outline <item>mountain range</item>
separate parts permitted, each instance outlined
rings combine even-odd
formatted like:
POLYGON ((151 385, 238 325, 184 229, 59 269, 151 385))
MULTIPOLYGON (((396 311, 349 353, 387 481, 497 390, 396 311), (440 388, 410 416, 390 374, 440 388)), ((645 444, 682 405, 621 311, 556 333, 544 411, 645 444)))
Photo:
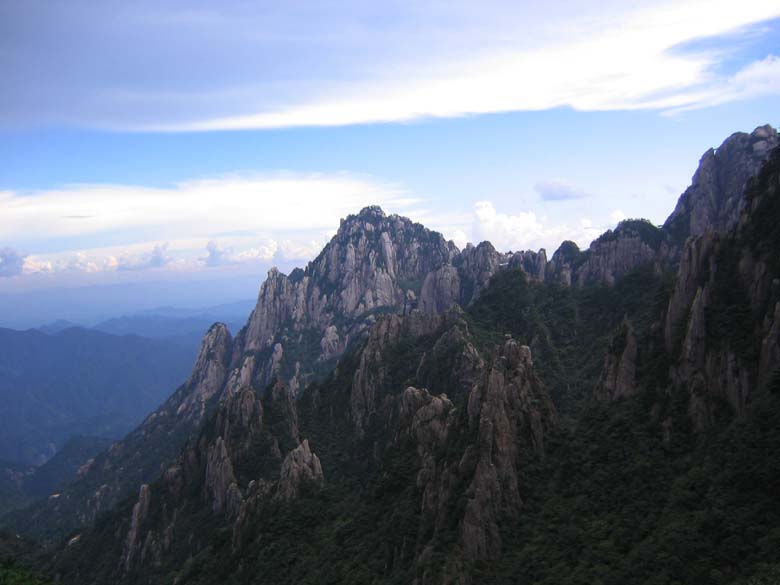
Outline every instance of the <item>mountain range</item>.
POLYGON ((188 380, 133 431, 84 464, 74 482, 28 508, 5 515, 3 525, 46 542, 37 566, 63 583, 369 583, 462 584, 478 583, 733 584, 769 582, 780 568, 780 309, 780 143, 776 129, 765 126, 732 136, 703 156, 692 181, 663 227, 643 220, 626 220, 582 249, 567 241, 548 259, 545 251, 498 252, 488 241, 461 249, 426 227, 371 205, 343 220, 335 236, 305 269, 269 272, 246 324, 234 334, 221 322, 209 327, 188 380))

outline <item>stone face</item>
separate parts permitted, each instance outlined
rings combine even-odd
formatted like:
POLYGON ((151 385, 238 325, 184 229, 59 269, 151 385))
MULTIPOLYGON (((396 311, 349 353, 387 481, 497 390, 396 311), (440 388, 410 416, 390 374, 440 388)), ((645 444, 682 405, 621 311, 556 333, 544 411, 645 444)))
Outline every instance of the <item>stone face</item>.
POLYGON ((221 391, 224 384, 232 348, 232 338, 225 324, 217 323, 211 327, 204 338, 191 375, 187 383, 190 389, 175 412, 177 416, 189 418, 197 422, 203 419, 206 409, 206 403, 221 391))
POLYGON ((701 159, 691 185, 680 198, 674 211, 663 226, 682 242, 690 235, 696 236, 704 234, 706 230, 723 231, 735 226, 745 205, 744 192, 747 181, 757 174, 771 150, 780 143, 776 129, 768 125, 756 129, 750 134, 737 132, 725 140, 719 148, 708 150, 701 159))
POLYGON ((466 491, 467 502, 460 532, 460 541, 466 558, 472 560, 495 558, 501 552, 502 546, 498 525, 502 515, 518 516, 521 505, 518 477, 518 468, 524 457, 544 454, 545 434, 557 424, 557 414, 552 402, 534 372, 530 349, 510 339, 495 351, 482 380, 469 394, 467 410, 469 426, 477 430, 477 443, 464 451, 461 465, 474 468, 473 476, 466 491))
POLYGON ((607 401, 613 401, 633 395, 636 389, 636 368, 638 349, 638 344, 631 322, 625 319, 613 341, 613 345, 606 355, 601 377, 595 391, 595 396, 599 399, 607 401))
POLYGON ((390 315, 383 318, 372 328, 364 349, 361 353, 359 365, 354 375, 350 398, 350 414, 357 434, 362 437, 372 417, 380 406, 376 397, 384 385, 388 371, 386 349, 405 337, 417 337, 432 333, 441 328, 451 316, 444 314, 428 315, 416 312, 406 316, 390 315))
MULTIPOLYGON (((367 207, 358 214, 343 220, 337 233, 317 258, 292 278, 271 269, 259 293, 257 305, 250 318, 243 340, 243 352, 261 352, 279 344, 284 352, 302 335, 315 335, 319 340, 319 353, 311 363, 301 363, 296 373, 298 386, 309 378, 315 362, 338 358, 353 340, 361 336, 370 324, 372 311, 381 310, 404 312, 417 306, 416 298, 427 276, 448 265, 458 253, 458 249, 439 234, 399 216, 386 216, 379 207, 367 207)), ((255 384, 260 387, 267 385, 280 369, 269 365, 254 372, 255 384)), ((438 306, 447 305, 448 299, 433 301, 438 306)))
POLYGON ((125 568, 129 569, 132 565, 134 558, 138 554, 140 546, 139 538, 141 531, 141 525, 146 519, 148 515, 151 497, 150 488, 146 483, 140 486, 138 499, 133 508, 129 530, 127 534, 125 546, 124 561, 125 568))
POLYGON ((276 497, 285 500, 291 500, 297 497, 303 483, 309 483, 320 486, 324 481, 324 475, 319 458, 310 449, 308 440, 304 440, 298 447, 288 453, 282 465, 277 489, 276 497))
POLYGON ((426 275, 420 294, 419 307, 422 312, 433 314, 445 311, 460 302, 461 280, 457 269, 451 265, 446 265, 426 275))
MULTIPOLYGON (((776 301, 779 281, 769 266, 777 266, 773 226, 766 227, 766 204, 780 195, 777 158, 762 171, 762 191, 752 197, 750 206, 744 205, 739 220, 729 232, 719 233, 709 231, 688 239, 682 251, 675 285, 666 312, 664 339, 666 349, 673 358, 670 376, 673 384, 689 393, 688 411, 696 430, 702 430, 715 423, 715 412, 726 403, 737 417, 744 414, 758 391, 763 392, 780 365, 780 352, 777 348, 780 310, 776 301), (729 320, 726 332, 712 317, 729 320)), ((761 131, 774 136, 769 127, 761 131)))
POLYGON ((601 285, 614 286, 618 280, 636 268, 644 264, 659 264, 667 259, 668 252, 665 243, 666 236, 656 227, 642 220, 623 221, 613 230, 609 230, 591 243, 588 250, 582 252, 574 242, 564 242, 555 253, 545 272, 547 282, 580 288, 591 285, 601 285))

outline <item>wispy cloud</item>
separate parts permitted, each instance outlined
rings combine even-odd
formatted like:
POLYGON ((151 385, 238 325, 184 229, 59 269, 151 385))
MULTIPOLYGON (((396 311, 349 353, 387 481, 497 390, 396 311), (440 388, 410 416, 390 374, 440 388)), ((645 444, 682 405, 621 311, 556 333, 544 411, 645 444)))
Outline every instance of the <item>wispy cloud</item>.
POLYGON ((0 20, 13 25, 18 34, 0 37, 0 68, 7 73, 6 83, 16 91, 0 94, 0 119, 8 124, 61 123, 130 130, 192 131, 303 126, 332 126, 563 107, 588 110, 691 108, 776 93, 776 65, 769 54, 725 76, 718 67, 739 29, 780 16, 777 0, 710 0, 616 3, 481 2, 418 3, 394 2, 287 3, 272 11, 237 3, 202 2, 197 7, 172 8, 145 1, 115 5, 83 0, 60 6, 26 0, 10 0, 0 10, 0 20), (721 37, 723 42, 696 43, 699 39, 721 37), (678 50, 694 43, 695 50, 678 50), (49 68, 57 61, 57 75, 49 68))

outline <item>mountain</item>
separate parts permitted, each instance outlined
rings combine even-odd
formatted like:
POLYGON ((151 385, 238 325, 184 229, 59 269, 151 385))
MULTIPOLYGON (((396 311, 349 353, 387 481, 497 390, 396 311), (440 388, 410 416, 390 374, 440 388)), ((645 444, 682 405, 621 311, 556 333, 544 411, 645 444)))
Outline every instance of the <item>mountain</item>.
POLYGON ((55 320, 40 326, 37 329, 42 332, 48 334, 53 335, 58 333, 64 330, 76 327, 80 327, 80 325, 76 323, 67 320, 61 319, 55 320))
POLYGON ((702 157, 690 187, 681 196, 674 211, 664 224, 665 229, 679 241, 684 241, 689 235, 699 236, 708 230, 721 231, 733 228, 739 220, 745 204, 744 191, 749 178, 756 176, 769 155, 780 143, 780 138, 776 129, 769 124, 757 128, 750 134, 741 132, 733 134, 718 148, 708 150, 702 157))
POLYGON ((113 438, 124 434, 165 398, 171 387, 185 377, 190 353, 174 344, 131 336, 120 337, 80 328, 69 328, 52 335, 35 330, 21 331, 0 329, 0 458, 30 464, 41 464, 49 458, 73 435, 96 435, 113 438))
POLYGON ((36 468, 25 478, 22 486, 26 497, 31 500, 52 496, 59 490, 76 479, 91 463, 95 456, 110 446, 113 441, 102 437, 76 436, 70 438, 56 454, 44 464, 36 468))
POLYGON ((96 458, 79 479, 53 499, 12 517, 15 526, 50 537, 73 529, 44 566, 61 583, 250 583, 262 578, 275 583, 646 583, 734 584, 771 579, 779 570, 780 402, 780 259, 780 150, 754 149, 760 128, 748 140, 734 135, 725 142, 731 172, 747 176, 739 192, 720 189, 717 209, 738 208, 738 218, 688 235, 639 220, 624 221, 583 250, 565 242, 548 262, 544 252, 499 253, 487 242, 461 250, 424 227, 371 206, 344 220, 334 238, 305 270, 270 272, 246 326, 233 337, 222 323, 207 332, 190 379, 132 433, 96 458))
POLYGON ((130 315, 121 316, 102 321, 94 326, 93 329, 116 335, 136 335, 153 339, 174 338, 191 343, 191 338, 197 338, 193 351, 193 360, 200 342, 208 328, 215 322, 224 322, 239 330, 254 305, 254 301, 239 301, 239 302, 195 309, 187 309, 171 307, 160 307, 130 315))

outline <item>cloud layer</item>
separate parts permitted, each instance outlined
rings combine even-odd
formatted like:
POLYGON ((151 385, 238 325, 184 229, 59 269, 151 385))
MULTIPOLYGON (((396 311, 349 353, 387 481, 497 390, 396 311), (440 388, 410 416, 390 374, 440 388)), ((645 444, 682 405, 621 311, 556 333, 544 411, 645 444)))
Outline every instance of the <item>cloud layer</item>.
POLYGON ((179 131, 345 125, 564 107, 583 110, 654 109, 673 111, 778 93, 777 56, 765 55, 727 75, 717 67, 730 48, 713 43, 687 52, 679 48, 702 38, 722 36, 744 27, 780 16, 780 5, 774 0, 694 0, 686 2, 585 2, 549 3, 504 1, 429 3, 386 2, 288 3, 272 8, 207 0, 196 5, 152 2, 108 3, 90 0, 54 4, 40 0, 10 0, 0 6, 0 66, 12 91, 0 94, 0 122, 7 125, 60 124, 131 130, 149 129, 179 131))
POLYGON ((11 277, 22 273, 128 271, 155 269, 187 269, 277 260, 308 259, 319 250, 338 225, 340 219, 371 202, 396 211, 403 211, 416 202, 399 188, 362 176, 347 174, 298 174, 282 172, 267 175, 231 176, 189 181, 165 189, 123 185, 76 185, 33 193, 0 192, 0 242, 14 242, 14 249, 4 247, 0 253, 0 274, 11 277), (23 254, 15 250, 31 250, 33 254, 23 254))

